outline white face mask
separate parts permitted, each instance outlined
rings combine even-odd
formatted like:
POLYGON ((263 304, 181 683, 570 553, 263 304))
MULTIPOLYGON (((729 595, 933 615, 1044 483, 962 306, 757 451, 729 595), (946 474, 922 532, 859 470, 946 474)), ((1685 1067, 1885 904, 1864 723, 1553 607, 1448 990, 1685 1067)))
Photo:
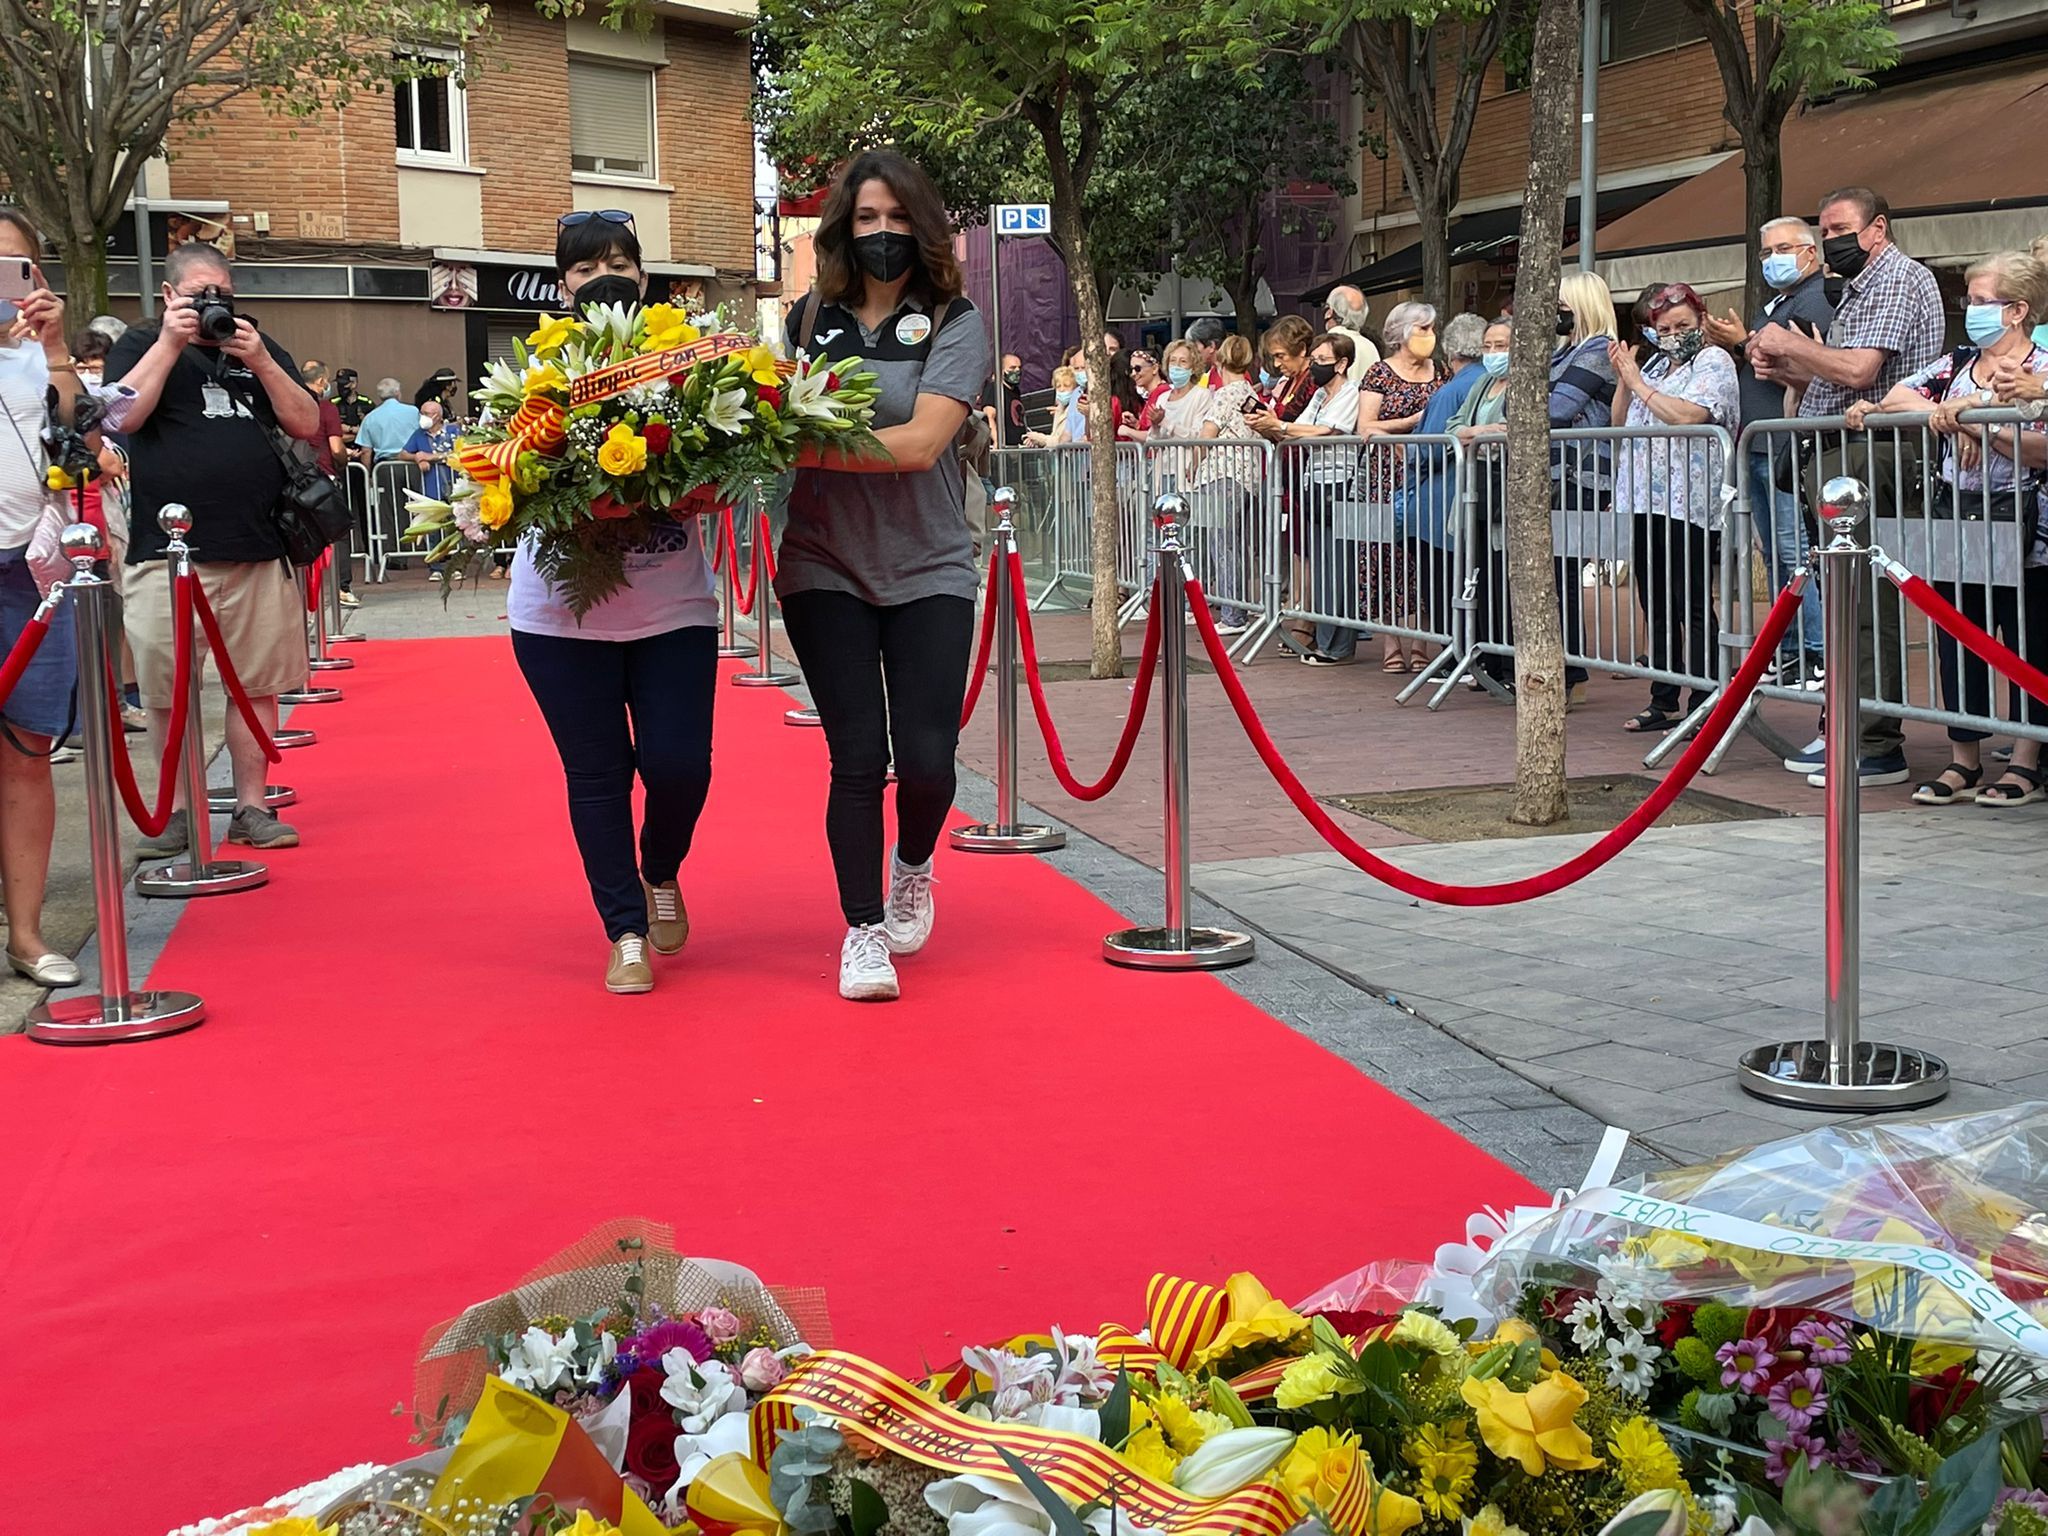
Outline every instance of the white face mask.
POLYGON ((439 424, 436 418, 423 412, 419 418, 419 426, 421 430, 430 433, 436 430, 439 424))

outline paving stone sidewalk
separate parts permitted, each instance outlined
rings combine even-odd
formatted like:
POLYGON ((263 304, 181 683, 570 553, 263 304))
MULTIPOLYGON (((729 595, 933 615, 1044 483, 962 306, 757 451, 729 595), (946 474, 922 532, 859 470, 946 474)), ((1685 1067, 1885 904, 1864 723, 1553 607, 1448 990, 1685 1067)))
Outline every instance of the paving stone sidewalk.
MULTIPOLYGON (((1214 900, 1538 1085, 1683 1163, 1808 1128, 1830 1117, 1755 1101, 1738 1088, 1732 1066, 1745 1049, 1767 1041, 1818 1037, 1822 1013, 1822 827, 1817 817, 1656 830, 1579 886, 1529 904, 1479 909, 1428 907, 1381 886, 1330 852, 1210 863, 1197 868, 1196 887, 1214 900)), ((1862 989, 1866 1037, 1925 1047, 1946 1057, 1957 1083, 1942 1109, 1959 1113, 2048 1094, 2048 870, 2038 817, 1965 808, 1871 817, 1863 841, 1862 989)), ((1591 840, 1576 837, 1402 848, 1399 862, 1439 880, 1492 881, 1551 865, 1591 840)))

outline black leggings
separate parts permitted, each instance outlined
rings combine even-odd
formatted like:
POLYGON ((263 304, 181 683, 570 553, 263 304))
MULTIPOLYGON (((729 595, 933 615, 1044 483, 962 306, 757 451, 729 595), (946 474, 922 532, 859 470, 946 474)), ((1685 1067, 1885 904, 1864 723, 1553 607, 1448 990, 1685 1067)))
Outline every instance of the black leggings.
POLYGON ((883 792, 893 745, 899 858, 910 865, 930 859, 953 802, 960 716, 974 639, 975 607, 969 598, 937 595, 894 606, 874 606, 849 593, 819 590, 790 593, 782 602, 785 626, 818 710, 832 760, 826 831, 846 920, 851 926, 879 923, 883 917, 883 792))
POLYGON ((706 799, 711 775, 713 713, 717 674, 717 630, 699 625, 625 642, 512 632, 514 655, 553 737, 564 768, 571 825, 597 909, 609 939, 647 932, 647 908, 640 878, 657 885, 677 877, 706 799), (647 789, 636 860, 632 792, 636 772, 647 789))
MULTIPOLYGON (((1684 519, 1657 513, 1634 513, 1633 518, 1633 554, 1636 565, 1635 595, 1645 618, 1650 666, 1665 671, 1685 671, 1702 678, 1718 676, 1719 634, 1713 587, 1718 564, 1718 536, 1684 519)), ((1680 686, 1667 681, 1653 681, 1649 687, 1652 707, 1669 715, 1679 711, 1680 686)), ((1695 686, 1686 708, 1698 708, 1708 694, 1695 686)))

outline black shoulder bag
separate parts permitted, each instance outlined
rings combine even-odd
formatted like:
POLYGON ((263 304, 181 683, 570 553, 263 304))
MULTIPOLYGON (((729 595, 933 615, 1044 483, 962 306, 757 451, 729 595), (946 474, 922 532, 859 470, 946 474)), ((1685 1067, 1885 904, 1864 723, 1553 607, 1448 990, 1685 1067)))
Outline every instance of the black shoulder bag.
POLYGON ((202 357, 195 360, 220 386, 248 410, 285 470, 286 485, 269 514, 290 565, 301 570, 316 563, 324 551, 353 531, 353 516, 338 484, 319 469, 314 448, 282 431, 272 414, 266 415, 255 400, 228 386, 225 368, 215 369, 202 357))

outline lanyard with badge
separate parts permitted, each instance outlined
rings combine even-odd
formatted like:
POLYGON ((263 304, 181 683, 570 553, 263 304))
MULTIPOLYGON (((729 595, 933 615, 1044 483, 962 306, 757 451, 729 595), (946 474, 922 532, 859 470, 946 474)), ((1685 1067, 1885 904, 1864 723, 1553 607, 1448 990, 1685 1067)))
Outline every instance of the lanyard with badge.
POLYGON ((202 348, 188 344, 184 353, 202 375, 201 391, 203 403, 202 416, 207 419, 233 419, 239 416, 251 419, 254 414, 247 403, 227 388, 226 381, 231 365, 227 358, 216 349, 202 348))

